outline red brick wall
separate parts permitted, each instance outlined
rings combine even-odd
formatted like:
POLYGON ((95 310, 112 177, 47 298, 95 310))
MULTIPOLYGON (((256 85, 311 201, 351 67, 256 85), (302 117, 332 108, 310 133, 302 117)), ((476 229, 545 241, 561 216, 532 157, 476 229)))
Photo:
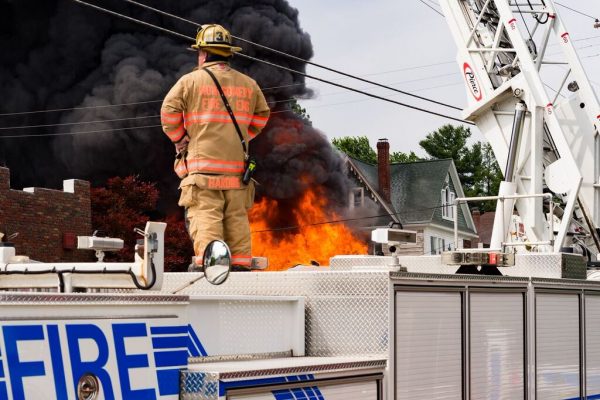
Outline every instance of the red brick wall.
POLYGON ((7 234, 20 233, 13 241, 18 255, 26 255, 34 260, 46 262, 73 261, 89 261, 93 254, 88 251, 63 248, 63 238, 65 234, 84 235, 92 235, 91 216, 90 187, 89 182, 78 180, 64 181, 64 191, 36 188, 28 188, 22 191, 10 189, 10 171, 6 168, 0 168, 0 232, 7 234))

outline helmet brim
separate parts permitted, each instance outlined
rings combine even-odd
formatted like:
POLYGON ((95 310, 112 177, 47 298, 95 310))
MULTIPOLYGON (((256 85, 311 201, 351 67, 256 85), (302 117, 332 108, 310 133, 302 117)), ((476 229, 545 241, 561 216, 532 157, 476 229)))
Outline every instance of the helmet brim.
POLYGON ((206 49, 208 51, 212 48, 227 51, 233 53, 241 52, 243 49, 240 47, 235 46, 227 45, 212 44, 203 46, 197 44, 193 44, 190 46, 192 50, 197 51, 202 49, 206 49))

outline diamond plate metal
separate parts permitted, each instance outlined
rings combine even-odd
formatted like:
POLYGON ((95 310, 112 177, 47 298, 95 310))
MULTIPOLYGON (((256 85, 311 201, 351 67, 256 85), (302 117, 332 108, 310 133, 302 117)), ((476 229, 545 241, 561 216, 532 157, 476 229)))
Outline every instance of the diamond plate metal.
POLYGON ((388 256, 375 256, 353 255, 343 255, 341 256, 335 256, 330 258, 330 267, 332 271, 349 271, 356 267, 386 267, 394 264, 394 257, 388 256))
POLYGON ((370 369, 375 368, 384 369, 387 364, 387 359, 361 361, 342 363, 333 363, 318 365, 314 365, 291 367, 275 368, 259 370, 251 370, 224 372, 219 374, 219 379, 232 379, 253 378, 265 376, 279 376, 304 374, 333 373, 341 371, 370 369))
MULTIPOLYGON (((387 352, 389 336, 388 318, 389 292, 389 273, 385 271, 338 272, 332 271, 302 272, 248 272, 232 273, 227 281, 219 286, 212 286, 203 279, 180 293, 190 295, 231 295, 304 296, 306 300, 306 355, 311 356, 322 356, 372 354, 382 354, 387 352)), ((163 290, 170 291, 191 280, 196 275, 192 273, 165 274, 163 290)))
POLYGON ((295 355, 303 355, 305 351, 305 298, 300 296, 254 297, 247 299, 229 299, 225 296, 203 296, 199 298, 192 297, 189 312, 190 322, 198 332, 210 330, 210 337, 215 339, 203 344, 210 355, 222 355, 243 354, 280 351, 293 351, 295 355), (197 313, 202 309, 211 309, 211 312, 197 313), (210 329, 206 324, 210 320, 210 329))
POLYGON ((517 254, 514 267, 503 268, 501 271, 504 275, 509 276, 530 277, 564 279, 587 279, 587 266, 585 260, 582 256, 574 254, 562 254, 517 254))
POLYGON ((180 400, 218 400, 219 396, 219 379, 218 374, 194 371, 187 371, 183 370, 180 374, 180 400))
POLYGON ((129 294, 104 294, 72 293, 67 294, 57 293, 28 293, 14 292, 0 294, 0 304, 42 304, 57 303, 61 305, 80 304, 90 305, 99 304, 113 304, 117 305, 140 304, 152 304, 156 305, 161 304, 187 304, 189 299, 187 295, 151 294, 144 294, 141 292, 137 292, 129 294))

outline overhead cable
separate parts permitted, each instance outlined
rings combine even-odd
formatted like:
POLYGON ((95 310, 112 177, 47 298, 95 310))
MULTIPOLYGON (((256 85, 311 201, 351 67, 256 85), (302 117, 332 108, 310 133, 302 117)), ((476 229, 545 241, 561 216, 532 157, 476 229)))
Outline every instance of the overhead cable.
POLYGON ((565 5, 558 2, 555 2, 555 4, 572 11, 583 16, 589 17, 590 18, 594 20, 597 20, 597 18, 585 13, 570 7, 565 5))
POLYGON ((159 102, 162 102, 162 100, 151 100, 153 101, 134 102, 130 103, 112 104, 104 105, 86 106, 66 108, 60 108, 44 110, 28 111, 15 112, 5 113, 0 113, 0 117, 9 116, 27 115, 32 114, 44 113, 59 112, 79 110, 92 109, 98 109, 105 108, 126 106, 147 104, 159 102))
POLYGON ((444 17, 444 16, 440 11, 436 9, 431 5, 422 0, 419 0, 421 3, 428 7, 435 12, 441 16, 444 17))
MULTIPOLYGON (((459 107, 428 98, 419 96, 408 92, 366 79, 320 64, 296 56, 246 39, 231 34, 231 37, 240 41, 285 57, 298 61, 341 75, 376 86, 393 91, 428 102, 457 110, 463 110, 459 107)), ((202 25, 195 22, 167 12, 147 5, 133 0, 123 0, 129 3, 133 4, 163 15, 200 27, 202 25)))
MULTIPOLYGON (((454 117, 397 101, 370 93, 344 85, 343 85, 299 71, 264 60, 259 59, 239 52, 237 56, 261 63, 299 75, 351 91, 397 105, 426 113, 469 125, 475 125, 473 122, 454 117)), ((85 5, 106 13, 162 31, 187 40, 196 40, 186 35, 143 21, 108 10, 81 0, 72 0, 78 3, 85 5)))
POLYGON ((160 115, 151 115, 147 116, 142 116, 123 118, 102 120, 86 121, 71 122, 51 124, 31 125, 0 127, 0 130, 13 130, 35 128, 42 128, 62 126, 69 126, 87 124, 91 124, 113 122, 117 122, 135 120, 143 119, 156 118, 160 117, 160 115))
MULTIPOLYGON (((334 224, 358 221, 369 219, 388 217, 399 216, 406 214, 414 214, 415 212, 432 211, 445 208, 446 207, 454 207, 451 205, 440 205, 442 206, 437 206, 406 210, 401 212, 380 214, 368 216, 323 221, 299 225, 295 225, 280 227, 251 231, 252 234, 284 231, 289 230, 296 230, 316 226, 334 224)), ((457 204, 467 204, 467 201, 461 201, 457 204)))
POLYGON ((40 134, 14 135, 0 135, 0 139, 26 138, 29 137, 45 137, 64 136, 85 134, 96 133, 105 133, 117 131, 126 131, 131 130, 153 128, 162 127, 162 125, 147 125, 143 126, 120 128, 116 128, 97 130, 87 131, 65 132, 58 133, 40 134))
MULTIPOLYGON (((116 107, 120 107, 158 103, 164 101, 160 99, 158 100, 154 100, 137 102, 110 104, 64 108, 60 108, 41 110, 12 112, 0 113, 0 117, 25 115, 57 112, 72 111, 90 109, 98 109, 116 107)), ((379 72, 365 75, 365 76, 374 75, 379 75, 402 71, 415 69, 454 63, 454 61, 447 61, 449 62, 444 62, 420 65, 398 69, 379 72)), ((277 89, 304 85, 304 83, 292 83, 292 84, 273 86, 260 89, 264 92, 277 89)), ((407 83, 430 79, 448 75, 453 75, 454 73, 450 74, 447 74, 431 76, 407 81, 395 82, 392 84, 407 83)))

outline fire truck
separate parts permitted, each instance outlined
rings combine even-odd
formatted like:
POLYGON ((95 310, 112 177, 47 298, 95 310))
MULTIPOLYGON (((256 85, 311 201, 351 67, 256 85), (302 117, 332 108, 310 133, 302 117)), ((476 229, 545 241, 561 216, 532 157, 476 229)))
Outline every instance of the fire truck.
MULTIPOLYGON (((553 0, 518 3, 512 0, 439 0, 458 49, 457 60, 464 78, 468 101, 462 117, 476 124, 491 144, 505 175, 498 195, 486 199, 497 202, 491 246, 487 249, 455 249, 436 256, 401 256, 396 250, 400 244, 414 241, 416 233, 392 228, 375 229, 371 240, 389 246, 390 256, 334 256, 327 268, 307 266, 282 272, 230 272, 231 255, 225 242, 211 242, 204 254, 204 273, 163 273, 165 223, 149 222, 140 234, 141 240, 130 263, 103 263, 103 252, 122 248, 122 240, 96 237, 79 237, 79 247, 97 251, 98 263, 37 263, 17 254, 8 242, 0 246, 0 297, 0 399, 183 399, 187 400, 346 399, 600 399, 600 273, 598 267, 600 212, 600 136, 600 106, 553 0), (523 227, 523 235, 512 235, 514 223, 523 227), (524 24, 524 17, 536 23, 532 32, 524 24), (558 67, 558 72, 546 73, 549 66, 558 67)), ((457 198, 454 215, 469 212, 469 203, 483 198, 457 198)))

